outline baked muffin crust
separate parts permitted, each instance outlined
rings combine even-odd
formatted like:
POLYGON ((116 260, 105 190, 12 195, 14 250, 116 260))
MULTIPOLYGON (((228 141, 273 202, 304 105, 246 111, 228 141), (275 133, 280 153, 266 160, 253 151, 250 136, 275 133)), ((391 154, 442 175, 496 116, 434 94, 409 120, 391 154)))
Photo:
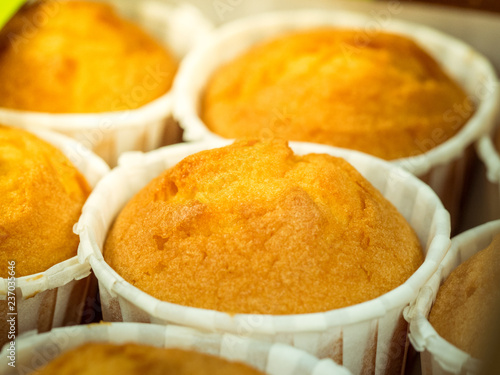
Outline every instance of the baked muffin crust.
POLYGON ((436 61, 414 42, 402 36, 378 32, 367 35, 362 31, 322 28, 284 35, 255 46, 216 70, 206 86, 201 101, 201 118, 210 130, 226 138, 258 137, 270 134, 284 139, 320 143, 359 150, 389 160, 417 155, 428 151, 452 137, 467 121, 473 113, 473 107, 465 93, 441 68, 436 61))
POLYGON ((8 261, 16 260, 16 278, 44 271, 53 265, 76 255, 79 239, 73 232, 73 226, 78 220, 83 205, 91 190, 85 179, 66 157, 63 153, 53 146, 25 131, 0 125, 0 264, 6 265, 0 268, 0 277, 8 277, 8 261))
POLYGON ((260 141, 243 140, 226 147, 201 152, 188 157, 153 180, 128 203, 116 219, 105 243, 104 256, 109 265, 130 283, 157 298, 178 304, 233 313, 289 314, 321 312, 362 302, 379 296, 402 284, 421 265, 423 257, 418 239, 406 221, 388 201, 345 160, 327 155, 296 156, 283 140, 260 141))
POLYGON ((168 51, 136 25, 122 18, 107 4, 89 1, 63 1, 41 0, 22 8, 0 32, 0 106, 20 110, 56 113, 91 113, 124 110, 137 108, 165 94, 171 86, 177 63, 168 51))

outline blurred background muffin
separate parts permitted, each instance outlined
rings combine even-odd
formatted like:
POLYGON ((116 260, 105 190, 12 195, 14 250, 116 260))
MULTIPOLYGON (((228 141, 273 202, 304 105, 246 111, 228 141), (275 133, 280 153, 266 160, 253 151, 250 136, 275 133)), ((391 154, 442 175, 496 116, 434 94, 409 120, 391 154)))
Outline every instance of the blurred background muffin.
POLYGON ((440 288, 434 304, 430 312, 429 321, 441 337, 460 349, 468 353, 475 358, 485 360, 490 353, 491 340, 490 333, 498 319, 500 296, 500 233, 486 249, 479 252, 457 267, 447 278, 440 288))
POLYGON ((323 28, 292 33, 257 45, 218 68, 206 85, 201 106, 201 117, 211 131, 226 138, 264 136, 268 133, 285 139, 321 143, 362 151, 386 159, 396 159, 414 156, 428 151, 428 144, 431 139, 435 147, 449 139, 460 130, 474 112, 474 107, 461 87, 448 76, 434 59, 413 41, 403 36, 380 32, 367 33, 363 30, 348 30, 323 28), (453 116, 456 106, 463 107, 463 116, 453 116))
POLYGON ((57 113, 89 113, 115 111, 137 108, 165 94, 170 88, 177 64, 171 53, 136 25, 120 17, 110 5, 88 1, 66 1, 40 0, 25 6, 14 16, 0 32, 0 106, 18 110, 57 113))
POLYGON ((423 254, 417 237, 402 215, 366 180, 345 160, 324 154, 295 155, 283 140, 253 141, 247 140, 225 147, 201 152, 188 157, 156 178, 135 196, 120 213, 108 235, 104 249, 105 260, 127 281, 156 298, 181 305, 234 313, 265 314, 300 314, 326 311, 360 303, 378 297, 404 283, 423 262, 423 254))
MULTIPOLYGON (((90 192, 90 188, 84 176, 79 172, 62 152, 50 144, 25 131, 0 125, 0 208, 0 263, 6 265, 13 259, 16 263, 16 278, 41 272, 60 262, 76 255, 79 239, 73 232, 73 226, 78 220, 83 205, 90 192)), ((9 278, 7 266, 0 268, 0 277, 9 278)))
POLYGON ((498 328, 500 328, 498 318, 500 311, 500 255, 500 220, 489 222, 468 230, 452 238, 451 247, 435 273, 421 289, 416 300, 404 314, 410 325, 409 336, 414 348, 420 352, 422 375, 440 374, 450 374, 454 375, 465 374, 478 375, 487 368, 483 367, 498 358, 499 346, 498 328))
POLYGON ((66 352, 35 372, 38 375, 69 375, 76 374, 83 375, 106 374, 136 375, 153 374, 171 374, 208 375, 212 374, 233 375, 258 375, 263 373, 242 363, 229 361, 219 357, 191 350, 168 348, 160 348, 143 344, 132 343, 120 344, 89 342, 66 352))
POLYGON ((173 325, 162 325, 138 323, 103 323, 60 328, 55 329, 47 333, 23 335, 17 338, 15 367, 9 366, 9 349, 6 345, 0 353, 0 367, 3 375, 38 374, 64 375, 74 374, 84 375, 105 374, 136 375, 199 374, 230 374, 309 375, 351 375, 349 371, 330 360, 321 360, 303 351, 287 345, 266 342, 229 334, 209 333, 173 325))

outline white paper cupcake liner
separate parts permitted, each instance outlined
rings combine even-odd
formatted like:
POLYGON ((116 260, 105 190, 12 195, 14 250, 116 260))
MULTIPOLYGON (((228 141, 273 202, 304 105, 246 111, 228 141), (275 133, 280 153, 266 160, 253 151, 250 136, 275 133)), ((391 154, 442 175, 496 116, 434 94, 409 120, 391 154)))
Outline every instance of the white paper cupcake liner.
MULTIPOLYGON (((0 107, 0 122, 7 125, 44 130, 52 130, 74 138, 103 158, 111 166, 115 165, 121 153, 134 150, 147 151, 157 148, 163 145, 179 141, 180 137, 177 126, 171 119, 171 94, 169 92, 155 100, 137 109, 122 111, 88 114, 56 114, 14 110, 0 107)), ((193 5, 182 3, 168 5, 157 0, 133 1, 125 1, 109 0, 104 2, 112 3, 119 11, 140 24, 171 49, 180 60, 191 46, 211 31, 212 26, 193 5)), ((152 70, 150 75, 158 74, 152 70)))
POLYGON ((443 339, 435 330, 427 319, 429 313, 437 295, 439 287, 453 270, 472 256, 488 246, 496 234, 500 233, 500 220, 487 223, 467 231, 453 238, 450 250, 436 272, 421 290, 416 300, 404 312, 406 318, 409 322, 409 338, 414 348, 421 353, 422 375, 480 375, 481 362, 443 339))
POLYGON ((390 371, 394 373, 401 371, 407 341, 406 336, 407 325, 402 316, 402 309, 416 297, 418 291, 436 269, 448 249, 450 228, 449 215, 433 191, 426 185, 409 173, 389 163, 358 152, 305 143, 291 143, 295 153, 326 153, 343 157, 352 164, 399 209, 415 230, 426 255, 425 261, 410 279, 398 288, 378 298, 361 304, 323 313, 278 316, 242 314, 231 315, 220 312, 177 305, 156 299, 131 285, 106 264, 102 255, 102 248, 109 228, 115 217, 127 202, 133 196, 153 178, 188 155, 207 149, 224 146, 231 142, 210 140, 206 142, 170 146, 146 154, 136 153, 125 154, 120 161, 120 165, 102 180, 85 205, 76 230, 80 235, 81 243, 78 253, 81 263, 90 262, 99 283, 104 320, 146 322, 162 324, 177 324, 210 331, 224 332, 293 345, 321 358, 330 358, 345 366, 355 374, 363 373, 380 374, 390 371))
MULTIPOLYGON (((16 333, 20 333, 35 329, 46 331, 58 326, 79 323, 86 294, 88 283, 87 277, 90 273, 90 266, 79 262, 76 256, 53 266, 44 272, 17 278, 15 288, 16 299, 15 303, 17 308, 15 318, 17 326, 16 333)), ((104 161, 75 141, 62 135, 45 131, 33 131, 36 135, 50 143, 62 151, 85 177, 93 188, 101 178, 109 172, 109 168, 104 161)), ((8 297, 14 290, 9 286, 7 278, 0 278, 0 314, 3 318, 0 322, 0 345, 7 341, 10 326, 6 319, 14 315, 9 315, 8 297)))
MULTIPOLYGON (((466 125, 451 139, 419 156, 400 159, 393 161, 422 179, 435 190, 451 213, 453 223, 457 217, 469 158, 466 150, 480 135, 484 134, 491 128, 499 107, 500 95, 495 70, 486 58, 461 41, 424 26, 396 20, 390 17, 385 20, 376 19, 372 17, 340 10, 299 10, 259 15, 235 21, 219 29, 204 43, 191 51, 182 62, 174 83, 174 101, 173 114, 184 129, 184 138, 189 141, 220 137, 209 131, 198 115, 200 99, 206 83, 216 69, 222 64, 249 49, 252 45, 285 32, 322 26, 357 28, 365 31, 368 36, 375 31, 384 30, 404 35, 414 40, 431 54, 455 80, 462 85, 470 97, 477 105, 477 109, 466 125)), ((429 139, 429 144, 433 143, 433 139, 429 139)))
MULTIPOLYGON (((489 210, 486 217, 490 220, 500 219, 500 155, 493 142, 493 132, 489 135, 486 135, 480 138, 476 145, 477 152, 486 169, 486 180, 483 184, 484 188, 484 193, 489 210)), ((500 132, 500 128, 498 128, 496 132, 500 132)))
POLYGON ((269 375, 350 375, 349 371, 328 359, 320 360, 305 352, 283 344, 275 344, 258 341, 229 334, 204 333, 188 328, 172 325, 164 326, 135 323, 105 323, 84 326, 60 328, 48 333, 35 335, 27 334, 18 339, 16 343, 16 368, 9 368, 8 363, 9 347, 5 345, 0 354, 0 369, 7 369, 1 374, 10 375, 27 374, 49 362, 63 352, 89 342, 100 342, 121 344, 130 342, 164 348, 175 348, 196 351, 220 357, 232 361, 242 362, 269 375))

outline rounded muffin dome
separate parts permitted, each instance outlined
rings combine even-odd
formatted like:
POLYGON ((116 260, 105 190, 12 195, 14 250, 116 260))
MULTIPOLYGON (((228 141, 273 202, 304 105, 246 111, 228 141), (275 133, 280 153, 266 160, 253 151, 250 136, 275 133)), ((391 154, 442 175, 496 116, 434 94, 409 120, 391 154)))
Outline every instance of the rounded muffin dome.
MULTIPOLYGON (((78 220, 83 205, 90 192, 90 188, 86 180, 61 151, 35 136, 25 131, 0 125, 0 263, 7 265, 9 261, 15 260, 16 278, 44 271, 56 264, 76 255, 79 239, 73 232, 73 226, 78 220)), ((0 268, 0 277, 8 277, 8 267, 0 268)))
POLYGON ((177 66, 175 59, 165 48, 134 24, 122 18, 107 4, 89 1, 65 1, 41 0, 22 8, 5 26, 0 33, 0 106, 19 110, 56 113, 92 113, 124 110, 137 108, 165 94, 170 88, 177 66))
POLYGON ((362 30, 348 30, 329 28, 321 28, 284 35, 255 46, 217 69, 208 82, 201 98, 200 117, 211 131, 226 138, 258 137, 270 134, 286 139, 319 143, 359 150, 389 160, 413 156, 424 153, 449 139, 460 130, 474 112, 474 107, 462 89, 441 68, 436 61, 413 41, 403 36, 381 32, 366 33, 362 30))
POLYGON ((407 222, 389 202, 345 160, 322 154, 296 156, 283 140, 260 141, 243 140, 226 147, 205 151, 189 156, 153 180, 128 203, 117 218, 107 238, 104 249, 105 260, 128 282, 157 298, 178 304, 233 313, 292 314, 327 311, 373 299, 395 288, 407 280, 422 263, 423 255, 417 238, 407 222))

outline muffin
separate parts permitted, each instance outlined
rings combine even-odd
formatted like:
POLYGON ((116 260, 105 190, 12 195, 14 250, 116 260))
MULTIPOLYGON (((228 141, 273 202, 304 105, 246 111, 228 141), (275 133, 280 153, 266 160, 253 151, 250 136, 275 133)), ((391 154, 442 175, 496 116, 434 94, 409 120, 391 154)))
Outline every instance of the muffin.
POLYGON ((67 1, 41 0, 25 6, 14 16, 0 32, 0 106, 10 109, 51 113, 92 113, 127 110, 141 107, 166 93, 171 85, 177 64, 171 53, 136 25, 120 17, 111 6, 102 3, 87 1, 67 1))
POLYGON ((201 97, 201 118, 212 132, 226 138, 253 137, 271 135, 293 140, 321 143, 359 150, 388 160, 409 157, 424 153, 453 137, 474 113, 474 107, 462 88, 445 73, 434 59, 413 41, 403 36, 384 32, 366 33, 362 30, 337 29, 325 27, 284 35, 255 46, 218 68, 209 80, 201 97))
MULTIPOLYGON (((90 192, 90 188, 85 178, 58 149, 33 135, 25 131, 0 125, 0 197, 0 263, 6 265, 14 259, 16 278, 41 272, 60 262, 76 255, 79 239, 73 232, 73 226, 78 220, 83 205, 90 192)), ((0 268, 0 277, 8 278, 8 266, 0 268)))
POLYGON ((440 336, 450 343, 477 359, 485 359, 489 352, 491 328, 498 317, 500 297, 500 235, 497 235, 487 248, 477 253, 459 266, 450 274, 440 288, 429 316, 429 321, 440 336))
POLYGON ((181 305, 232 313, 267 314, 298 314, 327 311, 364 302, 388 292, 405 282, 422 263, 423 255, 416 235, 401 214, 366 180, 345 160, 324 154, 295 155, 285 142, 280 140, 240 140, 229 146, 205 151, 189 156, 154 179, 123 208, 108 235, 104 248, 104 257, 107 263, 128 282, 156 298, 181 305))
POLYGON ((37 370, 34 374, 41 375, 61 375, 78 374, 82 375, 105 374, 141 375, 146 374, 225 374, 257 375, 263 373, 244 364, 237 362, 231 362, 222 358, 194 351, 179 349, 169 349, 131 343, 124 344, 98 343, 86 343, 61 355, 42 368, 37 370))

